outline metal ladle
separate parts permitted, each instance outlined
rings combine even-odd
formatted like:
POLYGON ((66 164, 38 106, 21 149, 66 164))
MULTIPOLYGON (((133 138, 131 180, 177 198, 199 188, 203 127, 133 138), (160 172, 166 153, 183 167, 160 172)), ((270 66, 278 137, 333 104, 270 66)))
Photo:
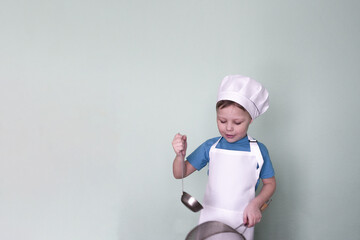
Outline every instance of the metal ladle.
POLYGON ((203 209, 203 206, 193 197, 189 194, 184 191, 184 161, 182 161, 182 193, 181 200, 184 205, 192 211, 194 212, 198 212, 199 210, 203 209))

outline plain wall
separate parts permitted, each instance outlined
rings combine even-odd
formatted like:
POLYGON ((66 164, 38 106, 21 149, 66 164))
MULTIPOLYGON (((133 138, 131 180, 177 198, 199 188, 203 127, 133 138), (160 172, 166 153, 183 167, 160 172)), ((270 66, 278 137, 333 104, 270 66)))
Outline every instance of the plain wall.
MULTIPOLYGON (((170 143, 177 132, 188 134, 188 154, 208 138, 218 136, 215 119, 215 105, 217 90, 222 78, 230 73, 247 75, 263 83, 270 93, 270 109, 252 124, 248 133, 267 145, 276 173, 278 187, 271 204, 256 229, 256 239, 296 240, 301 239, 358 239, 360 234, 359 149, 356 142, 359 136, 360 42, 360 1, 237 1, 233 0, 223 1, 142 1, 86 0, 40 1, 1 0, 0 8, 0 240, 55 240, 182 239, 198 222, 198 215, 187 210, 180 201, 181 182, 172 177, 172 162, 174 154, 170 143)), ((185 189, 199 200, 203 197, 207 177, 205 169, 185 179, 185 189)))

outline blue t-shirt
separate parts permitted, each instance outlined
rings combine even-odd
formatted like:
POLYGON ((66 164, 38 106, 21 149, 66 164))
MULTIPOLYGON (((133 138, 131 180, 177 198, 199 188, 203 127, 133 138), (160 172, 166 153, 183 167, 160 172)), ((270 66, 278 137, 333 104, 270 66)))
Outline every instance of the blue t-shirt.
MULTIPOLYGON (((211 146, 217 142, 220 137, 216 137, 206 141, 202 144, 194 151, 187 157, 187 160, 195 169, 200 170, 208 164, 209 160, 209 154, 211 146)), ((247 135, 245 137, 233 143, 227 142, 225 138, 222 138, 217 145, 216 148, 230 150, 241 151, 245 151, 250 152, 250 145, 247 135)), ((260 172, 260 178, 263 179, 270 178, 275 175, 268 151, 265 145, 259 142, 257 142, 261 152, 264 162, 262 168, 260 172)))

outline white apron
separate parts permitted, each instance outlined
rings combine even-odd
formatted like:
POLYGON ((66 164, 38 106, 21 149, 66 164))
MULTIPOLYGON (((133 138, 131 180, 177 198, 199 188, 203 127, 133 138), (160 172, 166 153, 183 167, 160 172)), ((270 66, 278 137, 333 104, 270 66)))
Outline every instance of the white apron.
MULTIPOLYGON (((255 196, 255 188, 263 163, 263 159, 257 142, 248 136, 250 143, 250 152, 242 151, 237 151, 221 149, 217 149, 216 146, 219 142, 221 138, 211 147, 209 155, 210 156, 209 165, 209 173, 208 182, 203 203, 204 209, 201 211, 199 223, 210 221, 219 221, 235 228, 243 223, 243 214, 244 210, 248 204, 255 196)), ((254 227, 247 229, 244 234, 247 240, 253 240, 254 234, 254 227)), ((245 228, 239 228, 238 230, 241 234, 245 228)))

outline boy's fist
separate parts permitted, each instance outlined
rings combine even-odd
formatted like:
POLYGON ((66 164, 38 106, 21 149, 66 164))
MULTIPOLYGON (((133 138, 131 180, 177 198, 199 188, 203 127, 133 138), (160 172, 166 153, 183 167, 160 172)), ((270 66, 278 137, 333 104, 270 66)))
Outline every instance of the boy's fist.
POLYGON ((173 140, 172 145, 175 152, 178 156, 184 157, 186 156, 187 144, 187 139, 186 135, 182 135, 179 133, 177 134, 176 134, 173 140))

